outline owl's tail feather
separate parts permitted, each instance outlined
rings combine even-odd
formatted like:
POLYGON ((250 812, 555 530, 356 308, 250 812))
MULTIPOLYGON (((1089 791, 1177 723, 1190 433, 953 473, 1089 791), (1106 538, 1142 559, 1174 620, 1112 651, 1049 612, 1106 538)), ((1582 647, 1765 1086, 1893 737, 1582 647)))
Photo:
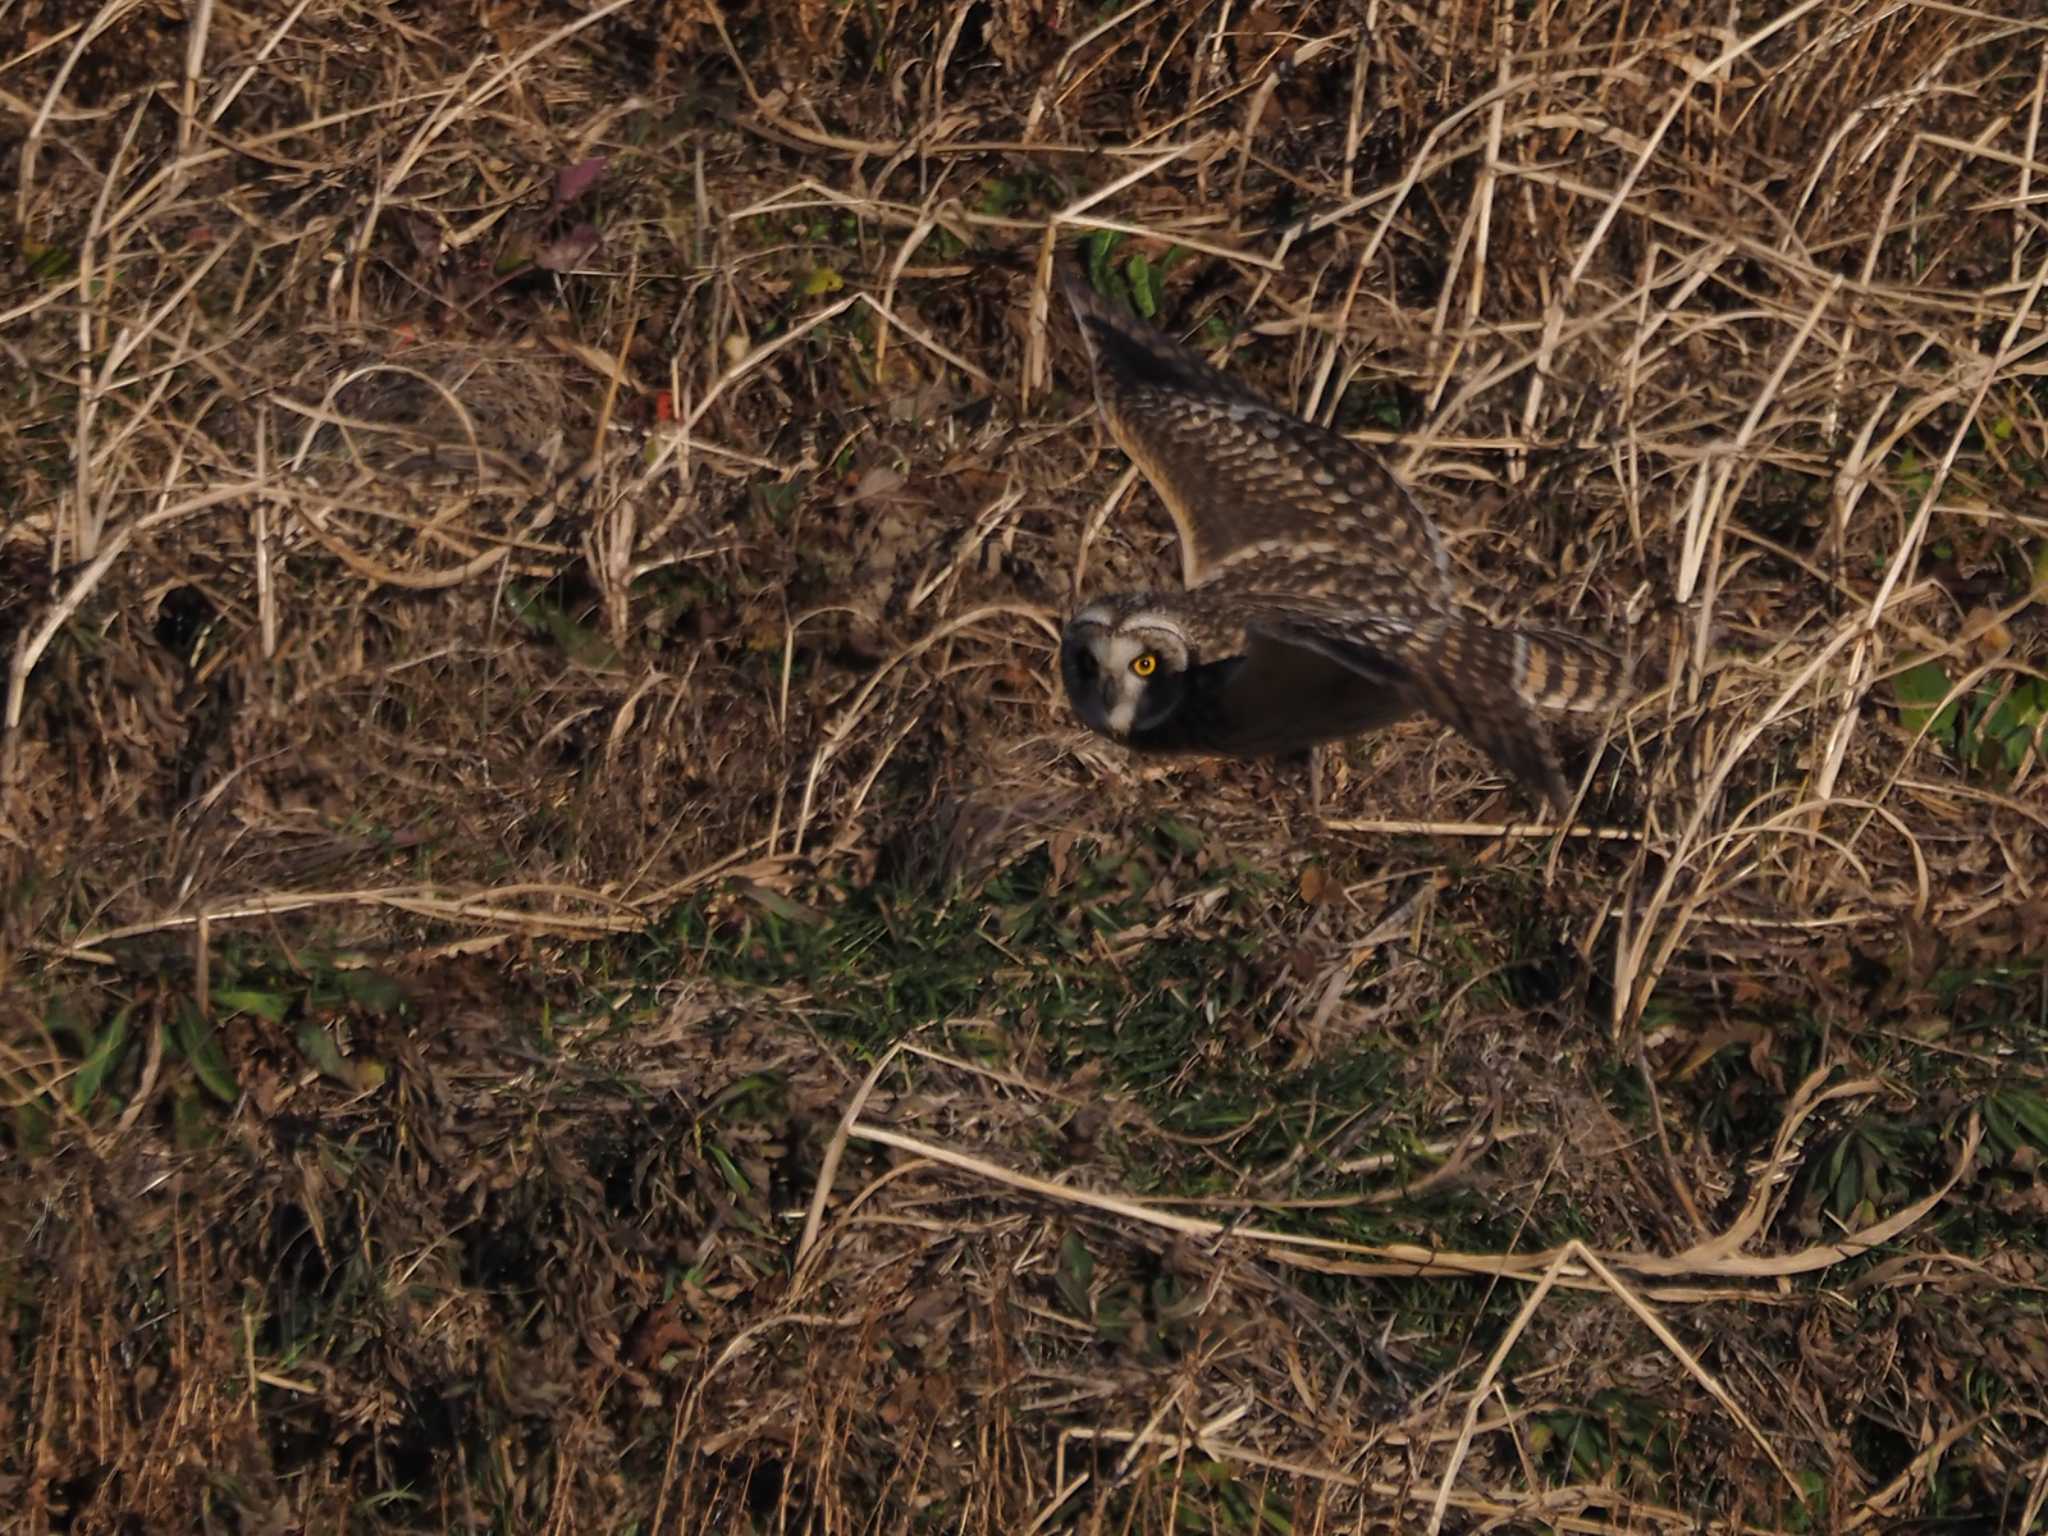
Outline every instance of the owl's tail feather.
POLYGON ((1606 715, 1631 696, 1631 669, 1628 659, 1578 636, 1560 631, 1524 629, 1511 632, 1527 645, 1519 668, 1518 690, 1531 708, 1546 714, 1606 715))
POLYGON ((1575 718, 1583 726, 1591 726, 1630 697, 1630 669, 1627 660, 1573 635, 1555 631, 1501 628, 1472 617, 1451 619, 1418 669, 1425 705, 1521 782, 1543 794, 1561 815, 1568 810, 1572 797, 1556 725, 1562 718, 1575 718))

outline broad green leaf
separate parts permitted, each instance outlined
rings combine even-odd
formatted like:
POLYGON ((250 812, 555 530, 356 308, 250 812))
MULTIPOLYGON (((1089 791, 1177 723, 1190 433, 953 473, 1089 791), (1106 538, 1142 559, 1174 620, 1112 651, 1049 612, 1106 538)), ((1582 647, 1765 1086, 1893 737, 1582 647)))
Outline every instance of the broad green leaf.
POLYGON ((2037 679, 2023 679, 1990 705, 1996 689, 1991 685, 1977 691, 1974 708, 1964 714, 1959 745, 1964 758, 1987 773, 2015 772, 2023 761, 2048 710, 2048 685, 2037 679))
POLYGON ((226 988, 217 990, 211 995, 215 1006, 228 1011, 252 1014, 274 1023, 281 1023, 290 1011, 293 999, 287 994, 263 990, 226 988))
POLYGON ((403 990, 395 980, 377 971, 349 969, 336 971, 334 981, 339 991, 350 1000, 373 1012, 382 1013, 396 1013, 402 1008, 405 1000, 403 990))
POLYGON ((1940 663, 1931 660, 1922 662, 1893 678, 1893 688, 1903 727, 1916 734, 1924 733, 1948 746, 1955 742, 1957 702, 1948 699, 1950 681, 1940 663))
POLYGON ((327 1030, 318 1024, 307 1021, 296 1033, 296 1042, 303 1057, 319 1071, 352 1091, 370 1091, 382 1086, 388 1075, 387 1066, 373 1058, 343 1055, 327 1030))
POLYGON ((300 1052, 310 1064, 325 1075, 353 1089, 357 1084, 349 1064, 325 1028, 316 1023, 308 1022, 301 1025, 296 1034, 296 1042, 300 1052))

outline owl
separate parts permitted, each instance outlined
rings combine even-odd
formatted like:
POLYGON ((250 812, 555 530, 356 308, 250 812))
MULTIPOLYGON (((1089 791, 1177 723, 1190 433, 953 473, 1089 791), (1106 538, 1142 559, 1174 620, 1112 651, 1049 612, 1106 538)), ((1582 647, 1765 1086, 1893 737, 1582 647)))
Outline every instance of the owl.
POLYGON ((1365 447, 1275 407, 1201 357, 1100 298, 1074 264, 1062 263, 1058 277, 1086 345, 1099 407, 1111 434, 1165 502, 1178 534, 1185 589, 1100 596, 1075 612, 1062 629, 1061 671, 1069 702, 1088 727, 1137 751, 1247 757, 1280 754, 1368 731, 1421 711, 1449 725, 1562 813, 1571 801, 1556 729, 1566 718, 1601 716, 1628 696, 1628 670, 1615 654, 1567 634, 1497 625, 1456 605, 1446 551, 1433 524, 1402 484, 1365 447))

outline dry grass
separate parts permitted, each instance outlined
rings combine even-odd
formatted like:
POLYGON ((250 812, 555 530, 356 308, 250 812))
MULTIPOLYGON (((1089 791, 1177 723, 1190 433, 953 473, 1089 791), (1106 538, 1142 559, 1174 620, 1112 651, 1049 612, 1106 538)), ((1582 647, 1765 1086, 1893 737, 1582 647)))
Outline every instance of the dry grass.
POLYGON ((8 659, 0 757, 0 1069, 10 1119, 0 1178, 0 1500, 20 1530, 1749 1530, 2048 1529, 2048 888, 2048 327, 2048 24, 1930 0, 1814 0, 1778 7, 1416 7, 1282 0, 1088 11, 1065 0, 564 4, 456 10, 17 0, 0 35, 11 252, 0 307, 0 644, 8 659), (1133 765, 1076 729, 1048 661, 1073 596, 1174 570, 1165 522, 1098 434, 1046 281, 1059 244, 1080 241, 1268 390, 1386 450, 1437 516, 1478 601, 1627 642, 1666 680, 1618 726, 1583 806, 1600 835, 1538 835, 1476 756, 1420 722, 1301 766, 1133 765))

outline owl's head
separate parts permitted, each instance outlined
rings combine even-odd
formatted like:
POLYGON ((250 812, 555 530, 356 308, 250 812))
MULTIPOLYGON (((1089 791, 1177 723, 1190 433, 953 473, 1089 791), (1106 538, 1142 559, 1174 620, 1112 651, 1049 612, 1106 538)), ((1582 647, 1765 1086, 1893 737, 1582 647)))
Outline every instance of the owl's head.
POLYGON ((1195 659, 1189 637, 1180 624, 1143 598, 1101 600, 1079 610, 1067 623, 1062 634, 1061 671, 1069 700, 1084 722, 1098 732, 1126 742, 1163 724, 1178 711, 1186 698, 1195 659))

